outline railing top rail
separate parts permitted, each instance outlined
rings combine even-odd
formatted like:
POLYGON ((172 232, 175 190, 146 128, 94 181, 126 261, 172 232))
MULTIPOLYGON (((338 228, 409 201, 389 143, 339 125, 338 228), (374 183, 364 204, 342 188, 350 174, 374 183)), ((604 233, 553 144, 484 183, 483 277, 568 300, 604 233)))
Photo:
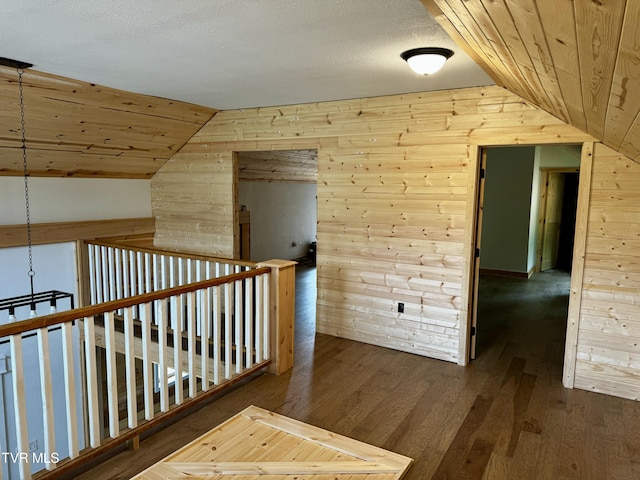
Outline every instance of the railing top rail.
POLYGON ((102 314, 116 310, 174 296, 249 278, 255 277, 270 272, 272 268, 262 267, 222 277, 206 280, 126 298, 52 314, 7 324, 0 326, 0 338, 12 335, 19 334, 64 323, 83 318, 102 314))
POLYGON ((91 240, 85 240, 86 243, 100 246, 120 248, 120 249, 136 251, 144 253, 158 254, 193 259, 219 262, 255 268, 257 264, 253 262, 237 260, 220 257, 209 256, 200 254, 194 254, 186 252, 178 252, 166 250, 129 245, 124 243, 120 243, 116 240, 100 239, 93 239, 91 240))

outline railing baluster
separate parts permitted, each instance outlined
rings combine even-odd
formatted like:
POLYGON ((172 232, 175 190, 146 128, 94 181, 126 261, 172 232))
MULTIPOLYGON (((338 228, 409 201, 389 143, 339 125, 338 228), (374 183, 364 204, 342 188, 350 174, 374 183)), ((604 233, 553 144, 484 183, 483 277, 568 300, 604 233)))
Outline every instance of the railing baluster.
POLYGON ((127 298, 131 295, 130 290, 130 282, 129 251, 122 249, 122 268, 123 298, 127 298))
POLYGON ((159 351, 158 374, 158 379, 160 394, 160 409, 163 413, 169 410, 168 368, 167 349, 167 310, 168 312, 167 300, 164 299, 157 302, 159 305, 159 316, 157 321, 158 327, 158 343, 159 351))
MULTIPOLYGON (((44 431, 44 452, 47 458, 51 458, 51 454, 55 451, 55 427, 53 411, 53 393, 51 373, 49 366, 51 362, 49 344, 49 334, 47 328, 39 328, 37 332, 38 353, 40 376, 40 385, 42 404, 43 423, 44 431)), ((46 465, 47 470, 53 470, 56 466, 55 462, 47 462, 46 465)))
POLYGON ((105 272, 109 278, 106 283, 108 287, 107 298, 108 302, 116 299, 116 286, 115 282, 114 259, 114 251, 113 247, 107 247, 106 256, 106 268, 105 272))
POLYGON ((256 363, 261 362, 263 353, 262 349, 263 321, 262 317, 263 311, 262 305, 264 300, 263 297, 263 285, 264 275, 260 275, 256 277, 255 294, 255 338, 254 336, 255 344, 254 349, 255 347, 256 363))
POLYGON ((188 381, 189 387, 189 396, 194 399, 197 393, 196 389, 197 385, 196 370, 196 307, 196 295, 194 291, 187 294, 188 310, 188 316, 187 320, 188 324, 188 373, 189 377, 188 381))
POLYGON ((109 421, 109 436, 116 439, 119 434, 118 395, 116 359, 115 337, 114 312, 107 312, 105 315, 105 338, 107 386, 107 401, 109 421))
POLYGON ((185 273, 185 269, 184 260, 182 257, 178 257, 178 284, 179 286, 184 285, 185 273))
POLYGON ((195 281, 195 277, 194 264, 193 259, 187 257, 186 262, 186 269, 187 273, 186 278, 186 283, 194 283, 195 281))
MULTIPOLYGON (((201 337, 202 333, 200 317, 202 316, 202 302, 200 298, 203 293, 202 291, 198 291, 197 296, 197 301, 196 305, 197 315, 196 329, 197 335, 201 337)), ((195 281, 198 282, 204 279, 204 272, 203 268, 202 261, 196 259, 195 266, 195 281)))
POLYGON ((243 360, 243 307, 242 301, 243 281, 236 281, 234 284, 235 295, 234 310, 235 313, 233 323, 235 330, 235 345, 236 349, 235 362, 235 372, 239 374, 242 370, 243 360))
POLYGON ((110 279, 109 274, 109 247, 103 247, 102 256, 102 287, 103 291, 102 296, 102 302, 108 302, 112 300, 111 295, 111 291, 109 287, 109 283, 110 279))
POLYGON ((231 379, 232 355, 232 321, 231 321, 233 306, 232 297, 233 299, 232 284, 227 283, 224 285, 225 289, 224 320, 224 333, 225 341, 224 339, 225 359, 225 379, 231 379))
POLYGON ((134 251, 128 251, 128 258, 129 278, 130 278, 128 294, 132 296, 136 295, 136 283, 137 279, 136 270, 137 272, 136 265, 136 256, 134 251))
POLYGON ((199 293, 200 303, 200 315, 199 317, 200 321, 201 357, 202 381, 202 391, 208 391, 210 379, 209 376, 209 350, 210 328, 209 329, 211 315, 210 310, 210 305, 209 301, 211 296, 210 292, 212 288, 208 288, 199 293))
POLYGON ((182 295, 178 295, 174 297, 172 314, 174 321, 173 327, 174 341, 174 359, 175 381, 175 404, 181 404, 183 400, 182 375, 182 326, 183 308, 182 295))
POLYGON ((152 307, 150 303, 145 303, 143 306, 144 314, 141 320, 142 324, 143 370, 143 379, 144 385, 143 389, 144 395, 145 415, 145 419, 149 420, 153 419, 154 415, 153 388, 153 365, 151 357, 151 309, 152 307))
POLYGON ((140 295, 144 293, 144 277, 143 254, 140 252, 136 252, 137 279, 136 283, 137 289, 137 294, 140 295))
POLYGON ((96 250, 97 246, 92 244, 86 244, 88 253, 89 261, 89 274, 90 296, 90 301, 92 305, 98 303, 97 298, 97 289, 98 282, 96 272, 96 263, 97 265, 96 250))
POLYGON ((102 270, 102 265, 103 247, 99 246, 96 249, 96 303, 102 303, 105 301, 104 296, 104 286, 103 288, 104 280, 102 270))
POLYGON ((119 248, 114 248, 114 260, 115 278, 116 288, 115 295, 117 299, 124 298, 123 293, 122 265, 122 250, 119 248))
POLYGON ((244 280, 245 288, 245 306, 244 310, 245 326, 244 331, 245 339, 244 343, 245 353, 245 368, 250 368, 253 364, 253 329, 254 331, 253 322, 253 279, 249 278, 244 280))
POLYGON ((221 311, 222 297, 221 286, 217 285, 212 289, 213 311, 213 352, 214 372, 213 381, 215 385, 220 384, 220 363, 221 341, 221 311))
MULTIPOLYGON (((25 392, 23 360, 22 337, 20 333, 10 337, 11 366, 12 372, 13 396, 17 447, 18 453, 25 453, 29 452, 29 440, 27 426, 27 412, 25 392)), ((20 478, 31 478, 29 462, 24 462, 20 461, 19 466, 20 478)))
POLYGON ((79 453, 78 439, 76 390, 74 353, 73 350, 73 323, 67 322, 62 325, 62 340, 63 368, 65 387, 65 403, 67 431, 67 442, 70 458, 72 459, 77 457, 79 453))
POLYGON ((95 448, 100 445, 100 413, 98 401, 98 386, 96 360, 94 317, 90 316, 84 319, 85 368, 86 370, 87 394, 87 401, 90 445, 95 448))
POLYGON ((127 391, 127 409, 128 427, 132 429, 138 426, 137 390, 135 360, 135 343, 133 317, 133 307, 127 307, 124 311, 125 363, 125 368, 127 391))
POLYGON ((145 289, 144 293, 152 292, 152 273, 151 256, 149 253, 145 253, 144 257, 145 263, 145 289))
POLYGON ((262 305, 263 311, 263 359, 269 359, 271 354, 270 349, 270 341, 269 337, 270 329, 269 327, 270 323, 270 311, 269 307, 270 301, 270 296, 269 285, 271 280, 270 277, 271 274, 265 274, 263 284, 263 301, 262 305))

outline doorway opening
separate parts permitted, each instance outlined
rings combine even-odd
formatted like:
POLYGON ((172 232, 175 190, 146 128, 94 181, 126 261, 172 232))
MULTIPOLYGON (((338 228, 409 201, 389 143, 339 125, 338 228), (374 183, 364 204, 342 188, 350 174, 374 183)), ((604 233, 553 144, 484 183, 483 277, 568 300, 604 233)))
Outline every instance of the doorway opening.
POLYGON ((519 356, 535 358, 552 366, 560 378, 562 372, 570 287, 581 153, 582 145, 546 145, 540 146, 486 148, 482 150, 482 173, 479 185, 475 269, 473 284, 472 320, 470 358, 480 360, 489 347, 519 348, 519 356))
POLYGON ((271 259, 302 260, 308 257, 317 232, 317 185, 318 165, 316 148, 303 150, 285 150, 237 152, 236 157, 237 172, 236 207, 239 213, 239 249, 242 259, 258 262, 271 259))
POLYGON ((299 263, 296 267, 295 336, 297 356, 312 353, 315 339, 315 322, 317 282, 315 262, 318 209, 317 205, 318 149, 301 149, 297 150, 282 150, 235 152, 236 175, 235 202, 239 220, 239 243, 236 247, 242 254, 241 259, 256 262, 273 259, 294 260, 299 263))

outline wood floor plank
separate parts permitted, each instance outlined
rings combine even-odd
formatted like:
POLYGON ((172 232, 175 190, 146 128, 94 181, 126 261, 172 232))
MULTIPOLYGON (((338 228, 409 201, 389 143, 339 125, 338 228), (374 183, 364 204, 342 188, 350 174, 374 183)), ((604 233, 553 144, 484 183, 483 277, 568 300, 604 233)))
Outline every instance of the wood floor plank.
POLYGON ((461 459, 466 458, 474 444, 470 444, 476 437, 476 433, 484 421, 494 400, 493 396, 483 395, 478 395, 475 400, 446 453, 433 477, 434 480, 441 479, 457 478, 462 468, 462 464, 461 459))

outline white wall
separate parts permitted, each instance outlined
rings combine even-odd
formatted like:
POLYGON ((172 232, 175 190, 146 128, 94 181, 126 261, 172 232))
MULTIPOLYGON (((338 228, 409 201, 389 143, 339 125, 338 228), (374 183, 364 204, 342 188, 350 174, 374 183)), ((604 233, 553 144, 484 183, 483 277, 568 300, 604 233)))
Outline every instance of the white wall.
POLYGON ((245 205, 250 212, 251 218, 251 260, 258 261, 273 259, 293 259, 307 255, 309 243, 316 240, 317 216, 317 185, 304 183, 252 182, 239 182, 239 201, 241 205, 245 205), (291 246, 295 242, 297 246, 291 246))
POLYGON ((528 259, 527 263, 529 272, 534 269, 536 262, 536 256, 537 242, 539 230, 538 219, 540 211, 541 177, 540 168, 580 168, 582 145, 543 145, 545 146, 535 146, 534 173, 532 183, 529 246, 528 259))
MULTIPOLYGON (((150 180, 118 179, 54 178, 33 177, 28 179, 31 219, 32 223, 39 223, 147 217, 151 216, 150 180)), ((25 196, 24 179, 20 177, 0 177, 0 225, 26 224, 25 209, 25 196)))
MULTIPOLYGON (((74 298, 77 299, 77 283, 75 243, 63 243, 44 245, 37 245, 33 247, 34 291, 39 292, 54 290, 58 290, 74 294, 74 298)), ((28 248, 24 247, 0 248, 0 299, 30 294, 30 290, 28 248)), ((16 312, 17 318, 21 320, 28 317, 28 306, 16 312)), ((69 305, 68 300, 62 300, 58 306, 58 311, 67 310, 69 305)), ((48 314, 49 305, 38 306, 38 314, 48 314)), ((7 312, 0 312, 0 325, 8 322, 7 312)))
POLYGON ((580 168, 582 145, 545 145, 536 147, 536 157, 538 157, 540 161, 540 168, 580 168))
POLYGON ((580 168, 581 146, 571 145, 547 145, 533 147, 511 147, 487 149, 487 164, 482 231, 481 268, 521 273, 532 272, 536 262, 540 189, 540 168, 580 168))
MULTIPOLYGON (((150 180, 114 179, 57 178, 33 177, 28 179, 31 223, 41 223, 147 217, 151 216, 150 180)), ((35 273, 34 290, 39 292, 52 289, 76 292, 75 260, 74 243, 34 246, 33 260, 35 273)), ((0 249, 0 299, 30 293, 28 277, 28 256, 26 247, 0 249)), ((0 177, 0 225, 26 224, 24 179, 20 177, 0 177)), ((0 311, 0 323, 5 321, 0 311)))
POLYGON ((480 267, 486 269, 523 273, 528 272, 527 265, 529 238, 529 227, 531 200, 531 189, 534 167, 535 147, 506 147, 487 149, 487 160, 482 230, 480 267))
POLYGON ((538 227, 538 219, 541 206, 540 204, 541 184, 541 176, 540 167, 541 159, 540 155, 541 151, 540 147, 536 147, 534 161, 534 165, 531 192, 531 208, 529 222, 529 238, 528 247, 527 270, 532 271, 534 270, 536 263, 538 227))
MULTIPOLYGON (((40 223, 146 217, 151 217, 150 180, 51 178, 32 177, 28 179, 31 223, 40 223)), ((77 302, 76 256, 74 242, 33 246, 34 289, 37 292, 56 290, 73 293, 77 302)), ((30 294, 28 251, 26 247, 0 249, 0 298, 30 294)), ((61 380, 62 364, 60 331, 50 333, 50 368, 54 378, 53 393, 56 423, 56 451, 63 459, 67 454, 64 403, 64 384, 61 380)), ((26 224, 24 179, 19 177, 0 177, 0 225, 26 224)), ((3 405, 0 414, 0 441, 3 451, 17 449, 12 400, 11 372, 0 374, 0 400, 3 405)), ((28 419, 28 438, 37 454, 44 449, 41 401, 38 396, 29 394, 27 399, 28 419)), ((25 385, 28 392, 39 392, 39 369, 35 336, 24 340, 25 367, 25 385)), ((76 326, 73 332, 73 345, 76 364, 76 378, 80 378, 79 363, 79 332, 76 326)), ((3 478, 17 478, 17 464, 3 463, 0 468, 3 478)), ((9 356, 8 343, 0 344, 0 358, 9 356)), ((28 318, 28 306, 15 312, 18 319, 28 318)), ((38 314, 48 314, 49 304, 39 304, 38 314)), ((58 311, 67 310, 70 303, 65 299, 58 304, 58 311)), ((8 311, 0 311, 0 325, 8 321, 8 311)), ((75 397, 80 406, 81 390, 79 382, 75 397)), ((78 412, 78 424, 82 426, 82 408, 78 412)), ((79 442, 82 449, 85 441, 81 430, 79 442)), ((33 471, 41 469, 45 465, 32 465, 33 471)))

